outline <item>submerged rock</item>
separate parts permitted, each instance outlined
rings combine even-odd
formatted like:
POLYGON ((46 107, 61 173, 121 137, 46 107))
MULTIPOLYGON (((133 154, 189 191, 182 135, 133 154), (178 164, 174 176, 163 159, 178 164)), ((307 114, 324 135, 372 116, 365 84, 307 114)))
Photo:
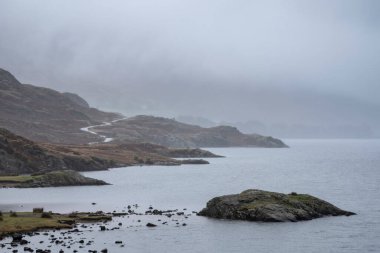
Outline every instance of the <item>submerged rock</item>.
POLYGON ((326 216, 349 216, 356 213, 342 210, 327 202, 307 194, 296 194, 298 193, 285 194, 254 189, 250 189, 239 194, 229 195, 213 198, 207 203, 207 207, 202 210, 198 215, 216 218, 253 221, 273 222, 277 222, 309 220, 326 216))
POLYGON ((205 160, 201 159, 184 159, 186 160, 182 160, 181 163, 184 164, 209 164, 209 162, 205 160))

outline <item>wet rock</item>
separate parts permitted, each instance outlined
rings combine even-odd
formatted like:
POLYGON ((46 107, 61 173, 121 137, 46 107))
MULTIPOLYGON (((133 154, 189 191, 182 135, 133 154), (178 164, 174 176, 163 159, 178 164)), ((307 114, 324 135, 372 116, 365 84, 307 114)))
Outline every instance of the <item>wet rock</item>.
POLYGON ((18 233, 16 233, 12 235, 12 242, 15 243, 20 243, 23 237, 23 235, 18 233))
POLYGON ((25 245, 29 243, 27 240, 23 239, 20 241, 20 245, 25 245))
POLYGON ((163 212, 156 209, 155 208, 152 212, 152 214, 157 215, 162 215, 163 212))

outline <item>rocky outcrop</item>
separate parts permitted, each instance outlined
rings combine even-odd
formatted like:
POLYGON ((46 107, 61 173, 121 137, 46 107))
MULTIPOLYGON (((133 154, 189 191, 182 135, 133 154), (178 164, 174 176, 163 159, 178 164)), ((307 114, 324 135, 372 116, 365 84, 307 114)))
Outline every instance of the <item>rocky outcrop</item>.
POLYGON ((197 148, 192 149, 188 148, 184 149, 176 148, 168 148, 160 151, 161 154, 169 157, 178 158, 219 158, 224 156, 217 155, 209 151, 197 148))
POLYGON ((56 171, 43 174, 39 175, 31 176, 30 180, 23 182, 15 187, 24 188, 48 187, 71 186, 82 186, 103 185, 107 185, 107 183, 101 180, 86 177, 75 171, 67 170, 63 171, 56 171))
POLYGON ((221 126, 209 128, 204 128, 179 122, 173 119, 169 119, 160 117, 146 116, 141 115, 116 122, 110 125, 92 128, 91 130, 96 132, 102 135, 111 136, 118 142, 124 142, 137 143, 146 142, 174 148, 219 147, 256 147, 279 148, 288 147, 281 140, 270 137, 263 136, 255 134, 251 135, 241 133, 237 128, 228 126, 221 126))
POLYGON ((342 210, 327 202, 307 194, 298 194, 296 193, 286 194, 250 189, 239 194, 222 196, 214 198, 207 203, 207 207, 202 210, 198 215, 222 219, 228 219, 254 221, 273 222, 298 221, 309 220, 326 216, 349 216, 355 214, 351 212, 342 210))
POLYGON ((219 158, 224 156, 217 155, 209 151, 197 148, 169 148, 161 145, 149 143, 125 143, 118 145, 120 149, 124 149, 132 151, 142 151, 152 153, 166 157, 177 158, 219 158))

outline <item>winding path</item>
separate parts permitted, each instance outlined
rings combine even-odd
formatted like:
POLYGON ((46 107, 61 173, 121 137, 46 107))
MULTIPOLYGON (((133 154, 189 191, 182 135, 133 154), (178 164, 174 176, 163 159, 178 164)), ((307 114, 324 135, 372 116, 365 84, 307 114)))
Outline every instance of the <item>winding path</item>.
POLYGON ((110 122, 104 122, 103 124, 88 126, 89 127, 80 128, 80 130, 88 133, 96 135, 103 139, 103 141, 99 142, 91 142, 88 144, 106 143, 110 142, 114 140, 114 138, 108 137, 104 135, 101 135, 96 132, 89 130, 96 127, 109 126, 116 122, 127 119, 125 116, 125 118, 117 119, 110 122))

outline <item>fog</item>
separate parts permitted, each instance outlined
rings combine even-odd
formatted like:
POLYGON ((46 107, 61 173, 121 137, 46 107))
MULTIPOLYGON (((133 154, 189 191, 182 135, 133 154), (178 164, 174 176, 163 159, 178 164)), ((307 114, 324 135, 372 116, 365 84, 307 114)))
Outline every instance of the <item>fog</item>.
POLYGON ((156 0, 82 0, 40 1, 0 0, 0 67, 10 71, 23 82, 78 93, 92 105, 101 109, 120 112, 130 116, 137 114, 149 114, 180 118, 187 122, 208 125, 223 123, 235 125, 246 132, 257 132, 285 137, 380 137, 380 0, 317 0, 313 1, 295 0, 230 1, 224 0, 192 1, 156 0))

